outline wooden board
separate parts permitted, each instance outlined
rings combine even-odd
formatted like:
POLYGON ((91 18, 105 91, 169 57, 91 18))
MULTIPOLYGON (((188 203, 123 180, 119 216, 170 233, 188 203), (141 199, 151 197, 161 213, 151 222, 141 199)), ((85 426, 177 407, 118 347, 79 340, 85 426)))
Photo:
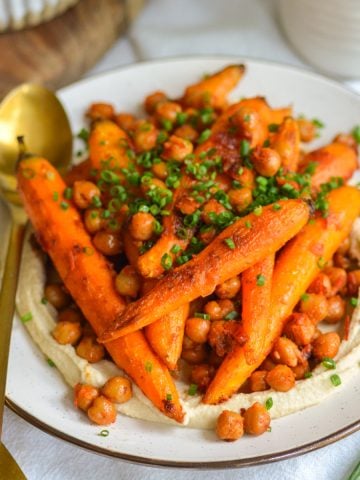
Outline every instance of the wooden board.
POLYGON ((80 0, 78 4, 55 19, 35 27, 16 32, 0 33, 0 98, 17 85, 24 82, 33 82, 40 83, 52 89, 56 89, 77 80, 90 68, 96 63, 125 29, 129 17, 133 17, 137 12, 142 1, 138 0, 131 0, 131 11, 125 11, 126 0, 80 0))

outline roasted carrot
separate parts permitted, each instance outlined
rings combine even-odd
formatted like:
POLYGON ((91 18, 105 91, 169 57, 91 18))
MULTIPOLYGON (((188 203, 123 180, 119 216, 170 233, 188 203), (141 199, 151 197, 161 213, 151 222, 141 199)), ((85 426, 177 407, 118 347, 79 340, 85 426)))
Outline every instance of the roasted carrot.
POLYGON ((124 131, 113 122, 109 120, 103 120, 95 123, 92 128, 89 139, 89 147, 90 161, 93 169, 112 169, 127 168, 130 163, 129 154, 131 157, 132 146, 132 142, 130 138, 124 131))
MULTIPOLYGON (((268 316, 267 329, 262 347, 262 351, 258 351, 256 362, 250 365, 244 355, 239 355, 236 371, 239 384, 240 386, 248 377, 263 361, 270 352, 275 339, 280 335, 286 320, 291 313, 303 294, 326 263, 333 255, 341 243, 349 234, 352 224, 360 213, 360 192, 353 187, 346 186, 332 191, 328 196, 329 208, 329 214, 327 218, 319 217, 312 223, 308 223, 295 238, 290 241, 281 252, 276 262, 272 281, 271 308, 268 316)), ((209 389, 204 399, 205 403, 214 404, 221 402, 224 397, 222 380, 218 378, 217 383, 220 387, 210 385, 209 389)))
POLYGON ((187 88, 181 101, 185 107, 190 107, 200 109, 205 107, 209 107, 217 109, 222 109, 226 104, 226 98, 229 93, 237 84, 245 72, 245 65, 231 65, 214 74, 187 88))
POLYGON ((271 301, 272 278, 274 265, 274 253, 243 272, 242 277, 242 314, 241 333, 247 340, 245 345, 236 345, 227 355, 218 369, 214 378, 209 386, 203 399, 204 403, 217 403, 227 399, 238 390, 244 381, 252 372, 256 367, 259 357, 262 359, 263 351, 266 340, 268 318, 271 301), (212 401, 215 397, 216 401, 212 401))
MULTIPOLYGON (((20 162, 18 172, 18 187, 26 210, 33 225, 43 249, 48 253, 65 285, 97 334, 101 335, 121 313, 125 307, 125 302, 115 291, 113 272, 103 256, 94 249, 90 238, 83 225, 80 214, 63 196, 66 185, 57 172, 46 160, 39 158, 29 158, 20 162)), ((129 374, 149 399, 166 415, 180 422, 183 418, 183 413, 176 388, 168 370, 151 350, 142 332, 136 332, 113 342, 109 342, 106 346, 115 363, 129 374)))
POLYGON ((298 167, 300 156, 300 135, 297 121, 290 117, 286 117, 280 125, 271 142, 271 146, 279 153, 282 161, 282 166, 285 171, 289 171, 296 172, 298 167))
POLYGON ((305 157, 301 166, 300 171, 304 171, 312 164, 314 171, 312 178, 312 186, 315 191, 319 189, 321 184, 328 182, 333 177, 340 177, 346 180, 350 178, 358 167, 358 162, 357 155, 354 149, 344 143, 334 142, 326 146, 309 153, 305 157))
POLYGON ((285 108, 273 109, 271 110, 270 117, 270 124, 281 124, 284 120, 287 116, 288 117, 292 116, 292 108, 290 107, 283 107, 285 108))
POLYGON ((128 306, 112 325, 101 337, 100 341, 106 342, 141 328, 168 314, 173 310, 195 299, 200 296, 204 297, 212 293, 217 285, 240 273, 267 256, 277 251, 287 241, 300 231, 307 221, 309 216, 309 207, 301 200, 287 200, 279 202, 280 210, 273 209, 272 205, 263 208, 260 216, 252 213, 244 217, 225 229, 199 254, 186 264, 171 271, 145 296, 128 306))

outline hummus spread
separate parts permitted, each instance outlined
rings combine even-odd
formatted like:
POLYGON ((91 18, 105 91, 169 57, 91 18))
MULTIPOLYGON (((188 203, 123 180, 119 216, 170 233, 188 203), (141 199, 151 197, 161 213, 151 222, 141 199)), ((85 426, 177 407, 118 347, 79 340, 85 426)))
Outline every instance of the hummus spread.
MULTIPOLYGON (((313 372, 313 376, 305 380, 297 381, 295 387, 286 393, 270 390, 247 394, 239 393, 220 405, 206 405, 202 403, 200 395, 188 396, 188 385, 180 381, 176 381, 185 414, 184 426, 206 429, 214 428, 218 416, 223 409, 237 411, 241 408, 247 408, 257 401, 264 404, 268 398, 272 397, 271 417, 276 418, 290 414, 318 403, 348 382, 359 369, 360 353, 360 305, 355 309, 351 322, 348 340, 342 342, 336 359, 336 370, 327 370, 320 364, 313 372), (341 377, 341 385, 335 388, 330 379, 334 372, 341 377)), ((74 347, 70 345, 59 345, 50 334, 56 324, 57 312, 50 304, 42 304, 45 280, 44 254, 32 248, 28 234, 24 249, 17 300, 17 308, 20 315, 31 312, 33 318, 24 325, 47 358, 51 359, 68 384, 72 387, 78 382, 101 386, 113 375, 125 375, 111 361, 103 360, 93 365, 76 355, 74 347)), ((130 417, 179 425, 158 411, 135 384, 133 386, 134 396, 126 403, 116 405, 119 412, 130 417)), ((360 218, 354 223, 351 252, 354 257, 360 259, 360 218)))

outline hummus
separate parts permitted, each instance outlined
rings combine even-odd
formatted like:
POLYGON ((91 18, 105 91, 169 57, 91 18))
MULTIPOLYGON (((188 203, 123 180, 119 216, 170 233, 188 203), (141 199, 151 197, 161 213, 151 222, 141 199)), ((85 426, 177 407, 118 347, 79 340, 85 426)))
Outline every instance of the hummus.
MULTIPOLYGON (((176 381, 181 400, 185 413, 184 426, 206 429, 213 429, 220 412, 225 409, 237 411, 241 408, 247 408, 257 401, 264 404, 268 398, 272 396, 273 406, 270 411, 272 419, 290 414, 318 403, 348 382, 359 369, 360 353, 360 305, 355 310, 352 318, 348 341, 342 341, 336 360, 336 370, 328 370, 320 365, 314 370, 311 378, 297 382, 294 388, 284 393, 270 390, 248 394, 236 394, 230 399, 222 404, 213 406, 202 404, 200 395, 191 396, 187 394, 188 385, 180 381, 176 381), (335 388, 329 378, 335 373, 341 377, 341 385, 335 388)), ((45 270, 43 253, 32 249, 28 234, 25 243, 17 299, 17 309, 21 316, 31 311, 32 319, 24 324, 33 339, 47 358, 51 359, 68 384, 72 387, 78 382, 101 386, 113 375, 125 375, 111 361, 104 360, 93 365, 76 355, 74 347, 70 345, 59 345, 50 334, 56 324, 57 312, 50 304, 42 304, 45 281, 45 270)), ((133 388, 134 394, 131 400, 123 404, 117 404, 118 411, 125 415, 141 419, 179 425, 158 411, 134 384, 133 388)), ((360 260, 360 220, 355 221, 352 237, 352 255, 360 260)))

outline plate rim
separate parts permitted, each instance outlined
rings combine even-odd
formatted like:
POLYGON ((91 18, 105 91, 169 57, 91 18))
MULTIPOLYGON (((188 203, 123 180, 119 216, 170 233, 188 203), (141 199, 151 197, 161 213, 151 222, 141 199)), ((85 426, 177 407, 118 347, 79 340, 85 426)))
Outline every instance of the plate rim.
MULTIPOLYGON (((112 458, 116 458, 133 464, 154 467, 204 470, 211 470, 229 468, 241 468, 269 464, 299 456, 324 447, 342 439, 360 430, 360 419, 332 433, 321 438, 297 447, 279 452, 262 455, 258 457, 250 457, 241 459, 206 462, 164 460, 157 458, 151 458, 119 452, 95 445, 79 439, 56 428, 39 419, 18 405, 6 395, 4 404, 17 415, 28 423, 42 431, 54 437, 93 453, 112 458)), ((262 66, 273 66, 282 70, 293 71, 329 84, 356 99, 360 107, 360 94, 341 82, 325 75, 314 71, 306 66, 300 66, 264 59, 245 56, 218 54, 220 55, 194 55, 169 56, 148 60, 144 60, 108 69, 85 78, 80 79, 56 91, 60 97, 70 89, 93 81, 97 78, 106 77, 116 73, 152 64, 163 64, 175 62, 185 62, 189 60, 198 60, 211 61, 215 60, 224 61, 232 59, 238 62, 262 66)))

